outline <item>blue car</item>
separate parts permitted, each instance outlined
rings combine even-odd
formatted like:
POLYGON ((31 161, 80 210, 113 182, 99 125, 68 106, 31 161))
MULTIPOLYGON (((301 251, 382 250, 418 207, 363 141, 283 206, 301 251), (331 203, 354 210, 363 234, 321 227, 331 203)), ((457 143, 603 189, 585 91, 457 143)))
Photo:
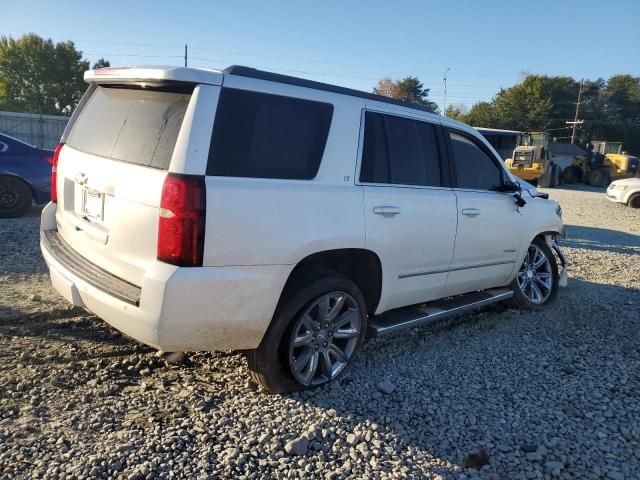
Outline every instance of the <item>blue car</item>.
POLYGON ((51 188, 51 170, 54 152, 37 148, 7 135, 0 133, 0 218, 19 217, 25 214, 34 202, 40 204, 48 202, 50 198, 51 188))

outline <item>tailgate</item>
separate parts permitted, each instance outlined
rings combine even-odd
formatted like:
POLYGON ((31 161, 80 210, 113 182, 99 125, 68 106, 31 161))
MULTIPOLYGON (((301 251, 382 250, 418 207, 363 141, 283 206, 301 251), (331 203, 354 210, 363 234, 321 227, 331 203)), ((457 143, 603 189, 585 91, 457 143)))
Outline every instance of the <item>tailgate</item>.
POLYGON ((179 90, 164 87, 160 89, 142 89, 135 86, 97 86, 76 117, 59 156, 57 165, 58 207, 56 217, 59 233, 72 249, 100 268, 135 285, 141 286, 145 272, 156 259, 159 210, 162 187, 191 94, 181 86, 179 90))

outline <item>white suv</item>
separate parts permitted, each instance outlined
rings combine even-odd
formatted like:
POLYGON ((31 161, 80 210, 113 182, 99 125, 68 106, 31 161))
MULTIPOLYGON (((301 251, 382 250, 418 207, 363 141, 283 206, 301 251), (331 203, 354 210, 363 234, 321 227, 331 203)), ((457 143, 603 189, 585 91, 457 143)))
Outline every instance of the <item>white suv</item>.
POLYGON ((337 377, 349 364, 365 336, 391 333, 506 299, 513 307, 542 308, 556 297, 558 286, 566 280, 566 262, 554 239, 564 230, 559 205, 534 189, 521 189, 490 145, 473 128, 398 101, 340 87, 234 66, 222 71, 179 68, 106 68, 85 73, 89 88, 72 117, 54 156, 52 201, 42 213, 41 247, 55 288, 73 304, 86 308, 129 336, 164 352, 229 349, 246 350, 252 378, 271 391, 280 392, 323 384, 337 377))

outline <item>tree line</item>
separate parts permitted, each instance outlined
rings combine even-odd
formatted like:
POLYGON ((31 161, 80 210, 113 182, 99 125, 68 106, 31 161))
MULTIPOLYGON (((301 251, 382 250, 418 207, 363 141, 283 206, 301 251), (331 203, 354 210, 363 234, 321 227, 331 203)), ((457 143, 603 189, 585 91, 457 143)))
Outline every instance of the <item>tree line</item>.
MULTIPOLYGON (((0 37, 0 110, 60 115, 70 115, 86 89, 82 74, 91 66, 71 41, 55 43, 50 39, 44 39, 33 33, 16 39, 5 36, 0 37)), ((462 106, 448 105, 445 110, 446 116, 477 126, 525 131, 547 131, 560 139, 565 139, 572 134, 565 121, 573 121, 580 82, 567 76, 526 75, 521 82, 509 88, 503 88, 488 102, 477 102, 469 110, 462 106)), ((583 82, 579 116, 584 122, 577 131, 577 143, 583 146, 590 140, 622 141, 631 153, 640 154, 640 77, 620 73, 608 79, 587 80, 583 82)), ((388 77, 381 79, 373 89, 374 93, 421 105, 434 112, 438 112, 438 105, 429 98, 429 90, 413 75, 394 81, 388 77)), ((100 59, 92 68, 109 66, 108 60, 100 59)))
MULTIPOLYGON (((82 58, 82 52, 76 49, 74 43, 70 41, 55 43, 50 39, 44 39, 34 34, 28 34, 16 39, 5 36, 0 36, 0 110, 16 112, 58 115, 70 115, 82 96, 87 87, 83 79, 84 72, 90 68, 90 62, 82 58)), ((103 58, 94 63, 93 68, 109 67, 109 62, 103 58)))
MULTIPOLYGON (((547 131, 560 141, 567 141, 571 135, 571 127, 565 123, 574 119, 578 94, 581 87, 579 80, 564 76, 526 75, 521 82, 509 88, 501 89, 490 102, 478 102, 468 109, 461 106, 447 105, 445 112, 446 116, 475 126, 523 131, 547 131)), ((582 84, 578 119, 585 121, 576 131, 576 143, 584 147, 591 140, 623 141, 626 151, 640 156, 640 77, 620 73, 608 79, 586 80, 582 84)), ((428 100, 428 90, 413 76, 395 82, 385 77, 372 91, 376 93, 429 106, 433 112, 437 112, 437 106, 428 100)))

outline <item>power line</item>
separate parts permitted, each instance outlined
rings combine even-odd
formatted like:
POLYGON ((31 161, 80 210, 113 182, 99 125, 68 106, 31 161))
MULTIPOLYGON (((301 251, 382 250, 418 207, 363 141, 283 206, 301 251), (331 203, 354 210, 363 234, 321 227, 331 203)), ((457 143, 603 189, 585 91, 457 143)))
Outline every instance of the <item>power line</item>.
MULTIPOLYGON (((396 70, 407 70, 406 67, 383 65, 371 65, 348 63, 336 62, 321 60, 296 57, 278 56, 219 49, 212 49, 192 46, 191 50, 226 54, 233 55, 248 56, 260 58, 290 61, 352 67, 371 69, 396 70)), ((178 48, 182 49, 183 45, 166 45, 146 43, 124 42, 95 41, 91 40, 77 40, 77 43, 88 43, 108 45, 139 46, 149 48, 178 48)), ((503 75, 472 72, 457 72, 464 75, 485 77, 504 78, 503 75)), ((435 75, 436 71, 422 71, 423 74, 435 75)))

